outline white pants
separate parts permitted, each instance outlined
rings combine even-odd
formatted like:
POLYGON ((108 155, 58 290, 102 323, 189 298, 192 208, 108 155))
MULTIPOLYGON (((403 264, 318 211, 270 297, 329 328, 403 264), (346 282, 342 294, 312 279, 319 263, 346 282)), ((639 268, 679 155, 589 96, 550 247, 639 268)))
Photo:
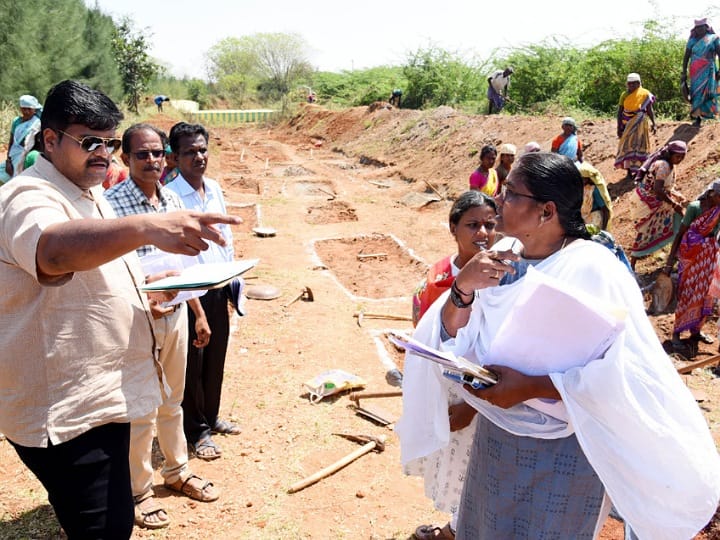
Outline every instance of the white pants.
POLYGON ((154 326, 159 358, 170 394, 164 396, 163 402, 158 409, 143 417, 132 422, 129 459, 133 497, 142 499, 152 494, 153 480, 152 455, 153 427, 156 427, 158 442, 165 460, 161 473, 166 483, 174 483, 189 476, 187 444, 183 428, 183 415, 181 405, 184 393, 188 330, 187 304, 182 303, 174 312, 160 319, 154 320, 154 326))

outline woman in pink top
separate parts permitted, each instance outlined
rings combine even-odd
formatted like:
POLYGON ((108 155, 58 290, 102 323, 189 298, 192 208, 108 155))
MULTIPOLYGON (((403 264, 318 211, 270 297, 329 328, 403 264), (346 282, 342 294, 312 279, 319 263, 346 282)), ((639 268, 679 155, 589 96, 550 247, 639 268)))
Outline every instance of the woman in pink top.
POLYGON ((469 188, 472 190, 478 190, 492 197, 496 195, 499 185, 497 173, 493 167, 497 156, 497 150, 492 144, 483 146, 480 153, 480 166, 470 175, 469 182, 469 188))

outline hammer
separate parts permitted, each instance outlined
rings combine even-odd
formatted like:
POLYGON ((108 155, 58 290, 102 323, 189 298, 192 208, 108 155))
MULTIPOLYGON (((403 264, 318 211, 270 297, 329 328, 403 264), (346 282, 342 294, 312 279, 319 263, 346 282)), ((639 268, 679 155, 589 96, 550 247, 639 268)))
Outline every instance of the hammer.
POLYGON ((304 287, 300 293, 294 298, 284 305, 283 307, 287 308, 288 307, 297 301, 302 299, 303 301, 312 302, 314 301, 314 296, 311 289, 308 287, 304 287))
POLYGON ((289 493, 295 493, 333 474, 360 457, 374 450, 379 453, 385 450, 385 446, 386 436, 382 435, 377 437, 366 435, 354 435, 339 433, 333 433, 333 435, 337 435, 356 442, 363 443, 363 446, 342 458, 334 463, 294 484, 286 491, 289 493))

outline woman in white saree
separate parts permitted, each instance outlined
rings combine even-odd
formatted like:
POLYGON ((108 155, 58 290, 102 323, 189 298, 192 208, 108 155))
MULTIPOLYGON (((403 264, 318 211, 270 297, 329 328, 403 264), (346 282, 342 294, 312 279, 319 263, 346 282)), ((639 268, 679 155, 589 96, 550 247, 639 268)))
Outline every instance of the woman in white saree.
MULTIPOLYGON (((459 272, 452 289, 439 298, 421 320, 413 337, 427 344, 487 366, 500 376, 497 385, 476 391, 465 385, 459 392, 479 413, 463 488, 456 534, 458 539, 533 538, 596 538, 613 503, 640 539, 690 539, 712 518, 720 498, 720 459, 702 413, 666 355, 645 313, 641 294, 631 274, 608 249, 590 240, 580 214, 583 194, 582 178, 571 160, 555 153, 528 153, 519 158, 498 198, 498 230, 523 242, 522 258, 509 251, 482 251, 459 272), (541 308, 534 307, 528 292, 540 290, 539 284, 561 292, 560 296, 539 296, 541 308), (607 332, 596 328, 596 321, 612 321, 607 332), (591 355, 574 351, 595 350, 591 355)), ((415 462, 464 452, 450 436, 445 388, 451 383, 432 362, 407 354, 403 386, 403 416, 396 427, 401 443, 403 465, 410 470, 415 462)))

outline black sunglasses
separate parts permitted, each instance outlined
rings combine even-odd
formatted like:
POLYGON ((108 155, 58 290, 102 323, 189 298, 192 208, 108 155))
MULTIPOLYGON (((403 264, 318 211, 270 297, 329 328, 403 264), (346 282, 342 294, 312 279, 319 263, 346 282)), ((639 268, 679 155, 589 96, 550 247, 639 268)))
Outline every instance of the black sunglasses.
POLYGON ((67 136, 79 144, 81 148, 87 152, 93 152, 102 146, 110 153, 115 153, 122 145, 121 139, 117 138, 105 138, 97 136, 87 136, 79 139, 64 131, 59 129, 54 130, 67 136))
POLYGON ((147 150, 135 152, 130 152, 134 157, 139 160, 147 160, 150 155, 155 159, 158 159, 165 155, 165 150, 160 150, 154 149, 156 150, 147 150))

